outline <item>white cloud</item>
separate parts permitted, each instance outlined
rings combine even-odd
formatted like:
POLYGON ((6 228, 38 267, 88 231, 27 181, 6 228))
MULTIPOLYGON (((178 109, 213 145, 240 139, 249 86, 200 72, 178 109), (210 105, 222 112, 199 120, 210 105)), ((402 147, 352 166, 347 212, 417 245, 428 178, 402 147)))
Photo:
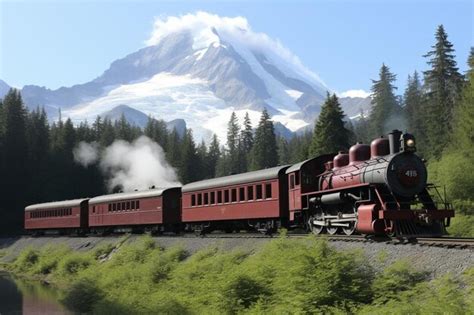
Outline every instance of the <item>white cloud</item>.
POLYGON ((372 94, 361 89, 358 90, 350 90, 343 92, 339 94, 339 97, 356 97, 365 98, 370 96, 372 94))

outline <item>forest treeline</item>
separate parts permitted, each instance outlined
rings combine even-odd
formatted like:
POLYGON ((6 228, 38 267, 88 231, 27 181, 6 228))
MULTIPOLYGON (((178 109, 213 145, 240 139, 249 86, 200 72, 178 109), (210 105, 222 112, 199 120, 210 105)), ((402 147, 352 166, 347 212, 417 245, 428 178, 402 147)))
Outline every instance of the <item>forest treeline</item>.
POLYGON ((75 126, 70 119, 57 121, 49 124, 45 111, 41 108, 31 111, 27 110, 19 91, 12 89, 0 102, 0 188, 1 195, 0 210, 0 233, 14 233, 22 231, 24 207, 29 204, 54 200, 60 200, 99 195, 106 193, 105 178, 96 164, 85 168, 74 161, 73 150, 80 141, 97 142, 102 149, 109 146, 116 140, 132 141, 142 135, 148 136, 163 147, 168 162, 175 168, 182 183, 302 161, 319 154, 344 150, 357 141, 368 143, 372 139, 397 128, 409 131, 416 136, 418 152, 428 161, 431 180, 446 186, 448 196, 455 200, 464 214, 471 214, 474 191, 474 101, 473 97, 474 49, 470 52, 468 73, 460 73, 455 60, 454 50, 443 27, 439 26, 435 35, 435 43, 425 56, 429 68, 421 75, 416 71, 408 77, 406 89, 402 96, 397 96, 394 84, 396 77, 387 65, 382 65, 377 80, 373 80, 372 91, 372 107, 370 113, 361 113, 359 119, 351 121, 346 118, 336 95, 328 93, 313 131, 295 136, 290 140, 277 136, 268 112, 264 109, 259 122, 251 122, 247 114, 241 125, 235 113, 231 115, 228 125, 226 145, 221 144, 215 134, 208 146, 205 142, 196 143, 191 128, 179 133, 176 129, 169 131, 165 122, 150 117, 144 130, 127 122, 124 116, 114 122, 107 118, 97 117, 93 123, 83 122, 75 126))

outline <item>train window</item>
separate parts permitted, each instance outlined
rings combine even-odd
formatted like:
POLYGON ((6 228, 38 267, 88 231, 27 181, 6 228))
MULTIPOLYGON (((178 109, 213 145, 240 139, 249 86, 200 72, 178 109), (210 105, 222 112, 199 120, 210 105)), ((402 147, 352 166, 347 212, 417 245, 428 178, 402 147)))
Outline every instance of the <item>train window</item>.
POLYGON ((210 193, 210 202, 211 204, 215 204, 215 193, 214 191, 210 193))
POLYGON ((209 195, 208 193, 204 193, 204 204, 207 205, 209 204, 209 195))
POLYGON ((111 212, 112 210, 112 204, 109 203, 108 206, 108 211, 111 212))
POLYGON ((266 199, 272 198, 272 187, 271 183, 267 183, 265 186, 265 198, 268 198, 266 199))
POLYGON ((136 209, 138 210, 140 208, 140 204, 138 199, 136 202, 136 209))
POLYGON ((131 204, 129 200, 127 203, 127 208, 125 209, 130 210, 131 208, 131 204))
POLYGON ((229 202, 229 190, 225 190, 224 193, 224 202, 227 203, 229 202))
POLYGON ((112 211, 116 211, 117 209, 117 205, 118 204, 114 203, 112 205, 112 211))
POLYGON ((262 185, 256 185, 256 197, 257 201, 258 199, 262 199, 262 185))
POLYGON ((126 210, 126 202, 122 202, 122 207, 121 205, 122 210, 126 210))
POLYGON ((295 177, 292 173, 292 175, 290 175, 290 189, 294 189, 295 185, 295 177))
POLYGON ((193 194, 191 196, 191 206, 195 206, 196 204, 196 196, 197 195, 193 194))
POLYGON ((135 209, 135 201, 131 201, 131 208, 134 209, 135 209))
POLYGON ((121 203, 117 203, 117 211, 120 211, 121 209, 121 203))
POLYGON ((218 203, 222 203, 222 191, 217 191, 217 201, 218 203))
POLYGON ((245 189, 244 187, 240 187, 239 190, 239 201, 245 201, 245 189))
POLYGON ((254 198, 253 190, 253 186, 247 186, 247 200, 253 200, 254 198))
POLYGON ((234 187, 231 191, 231 202, 236 202, 237 200, 237 189, 235 188, 234 187))
POLYGON ((202 194, 198 194, 197 196, 198 196, 197 204, 200 205, 202 205, 202 194))
POLYGON ((296 186, 300 185, 300 180, 299 171, 295 173, 295 184, 296 186))

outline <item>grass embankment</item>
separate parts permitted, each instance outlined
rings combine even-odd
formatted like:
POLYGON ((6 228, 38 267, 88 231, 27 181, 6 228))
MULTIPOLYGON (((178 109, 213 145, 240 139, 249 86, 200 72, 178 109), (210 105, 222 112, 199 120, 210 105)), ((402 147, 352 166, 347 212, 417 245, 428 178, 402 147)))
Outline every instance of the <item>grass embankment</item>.
POLYGON ((190 255, 180 247, 161 249, 150 237, 142 237, 138 242, 124 244, 105 260, 114 246, 103 247, 88 252, 78 253, 62 247, 25 250, 9 267, 13 272, 36 277, 40 276, 67 290, 63 299, 65 304, 79 311, 101 314, 219 314, 316 314, 323 313, 342 314, 349 313, 372 314, 467 314, 474 309, 474 268, 465 274, 461 280, 448 276, 428 282, 426 273, 414 270, 406 263, 398 262, 376 275, 362 255, 356 252, 339 252, 329 247, 326 242, 310 238, 305 241, 283 238, 275 239, 253 254, 239 250, 227 252, 209 248, 190 255))

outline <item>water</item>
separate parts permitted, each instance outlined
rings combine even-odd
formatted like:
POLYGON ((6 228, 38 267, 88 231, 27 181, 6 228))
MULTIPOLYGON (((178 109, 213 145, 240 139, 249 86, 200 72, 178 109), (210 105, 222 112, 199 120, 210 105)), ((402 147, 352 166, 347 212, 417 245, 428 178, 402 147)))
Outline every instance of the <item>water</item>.
POLYGON ((59 291, 47 285, 37 282, 27 281, 15 278, 7 273, 0 271, 0 315, 19 315, 23 314, 28 315, 53 315, 74 314, 67 310, 59 301, 60 295, 59 291))

